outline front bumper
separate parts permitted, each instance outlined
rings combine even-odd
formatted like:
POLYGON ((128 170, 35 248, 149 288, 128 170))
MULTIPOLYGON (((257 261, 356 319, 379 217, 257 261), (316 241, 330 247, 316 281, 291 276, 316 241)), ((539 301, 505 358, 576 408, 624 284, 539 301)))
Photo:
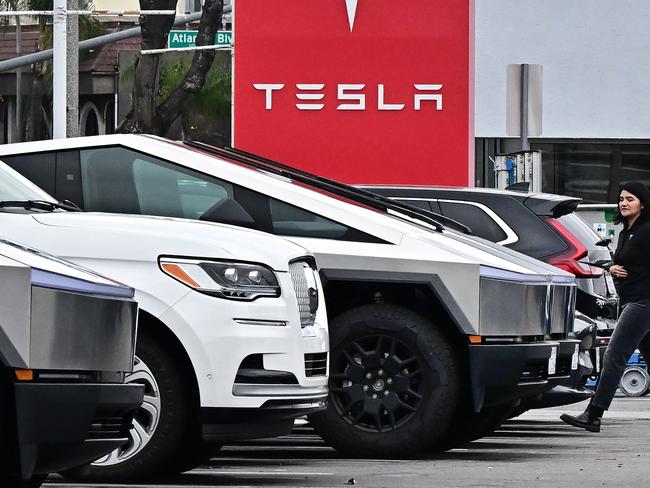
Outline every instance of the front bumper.
POLYGON ((470 376, 474 410, 478 412, 484 407, 501 405, 513 402, 521 398, 534 396, 557 385, 561 382, 570 379, 573 371, 577 370, 578 362, 577 347, 579 340, 562 340, 533 343, 484 344, 469 345, 470 376))
POLYGON ((326 396, 321 399, 307 399, 301 402, 295 401, 272 400, 268 401, 260 408, 249 409, 243 408, 201 408, 201 421, 203 425, 203 439, 207 442, 223 442, 258 438, 275 437, 291 433, 295 418, 322 411, 327 407, 326 396))
POLYGON ((549 389, 539 394, 522 398, 521 406, 530 409, 543 408, 566 405, 582 401, 591 397, 593 392, 584 388, 584 378, 592 374, 594 368, 590 356, 591 350, 578 350, 578 360, 576 364, 574 355, 569 355, 571 350, 575 350, 575 344, 580 341, 567 340, 561 348, 564 352, 560 353, 556 375, 549 377, 549 389))
POLYGON ((26 479, 32 475, 58 471, 80 465, 107 454, 128 440, 127 434, 135 411, 143 402, 144 386, 136 384, 120 384, 16 383, 15 388, 16 430, 21 476, 26 479))
MULTIPOLYGON (((307 399, 319 401, 325 397, 328 380, 329 339, 325 306, 318 308, 315 326, 301 327, 295 295, 291 293, 292 283, 288 273, 276 273, 282 289, 288 291, 277 298, 261 298, 252 302, 240 302, 221 299, 191 291, 159 317, 177 336, 187 352, 195 372, 200 394, 200 406, 204 408, 261 408, 268 400, 284 400, 300 403, 307 399)), ((321 290, 320 303, 325 303, 321 290)))

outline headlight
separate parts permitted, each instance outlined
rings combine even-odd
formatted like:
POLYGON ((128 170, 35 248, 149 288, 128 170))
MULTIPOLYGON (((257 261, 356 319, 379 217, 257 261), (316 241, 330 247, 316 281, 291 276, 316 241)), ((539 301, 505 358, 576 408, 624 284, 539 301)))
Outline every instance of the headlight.
POLYGON ((280 297, 280 287, 274 272, 269 268, 260 264, 223 261, 215 261, 200 259, 189 259, 161 257, 159 261, 159 266, 164 273, 191 288, 199 292, 228 299, 250 301, 260 297, 280 297))

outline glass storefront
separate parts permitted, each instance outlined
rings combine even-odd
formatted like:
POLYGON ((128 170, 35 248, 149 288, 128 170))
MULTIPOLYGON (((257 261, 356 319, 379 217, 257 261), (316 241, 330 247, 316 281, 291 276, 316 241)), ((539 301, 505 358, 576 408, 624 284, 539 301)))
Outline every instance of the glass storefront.
MULTIPOLYGON (((623 181, 640 180, 650 187, 650 147, 649 143, 563 140, 531 140, 531 149, 542 151, 543 178, 542 187, 544 192, 580 197, 584 203, 612 203, 616 201, 619 185, 623 181)), ((515 139, 478 139, 476 144, 477 168, 477 186, 494 186, 491 157, 499 153, 508 153, 520 150, 519 141, 515 139)))

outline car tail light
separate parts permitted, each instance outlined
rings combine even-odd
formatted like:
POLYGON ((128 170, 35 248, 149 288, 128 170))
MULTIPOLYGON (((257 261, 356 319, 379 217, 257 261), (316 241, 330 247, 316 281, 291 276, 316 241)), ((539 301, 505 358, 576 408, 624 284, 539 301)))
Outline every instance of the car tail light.
POLYGON ((578 277, 585 278, 593 278, 601 276, 604 272, 603 269, 579 261, 587 256, 587 250, 577 238, 570 232, 557 219, 551 218, 547 218, 548 222, 565 242, 569 246, 567 250, 559 254, 546 259, 546 262, 553 265, 578 277))

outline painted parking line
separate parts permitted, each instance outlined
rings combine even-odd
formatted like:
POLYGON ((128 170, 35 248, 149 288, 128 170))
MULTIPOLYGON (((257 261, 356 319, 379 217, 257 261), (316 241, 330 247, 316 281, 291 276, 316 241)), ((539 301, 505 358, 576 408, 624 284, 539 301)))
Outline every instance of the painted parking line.
MULTIPOLYGON (((527 412, 516 418, 517 421, 536 420, 559 420, 560 413, 567 413, 571 415, 578 415, 582 413, 584 409, 575 410, 571 409, 567 409, 561 412, 559 411, 545 412, 541 410, 537 411, 527 412)), ((634 410, 621 412, 613 411, 609 411, 604 414, 604 419, 619 420, 650 420, 650 411, 634 410)))
POLYGON ((216 469, 195 469, 190 472, 194 474, 229 475, 238 476, 238 475, 249 476, 274 476, 272 475, 281 476, 332 476, 335 474, 331 472, 303 472, 281 471, 261 471, 253 470, 249 471, 233 470, 214 468, 216 469))

